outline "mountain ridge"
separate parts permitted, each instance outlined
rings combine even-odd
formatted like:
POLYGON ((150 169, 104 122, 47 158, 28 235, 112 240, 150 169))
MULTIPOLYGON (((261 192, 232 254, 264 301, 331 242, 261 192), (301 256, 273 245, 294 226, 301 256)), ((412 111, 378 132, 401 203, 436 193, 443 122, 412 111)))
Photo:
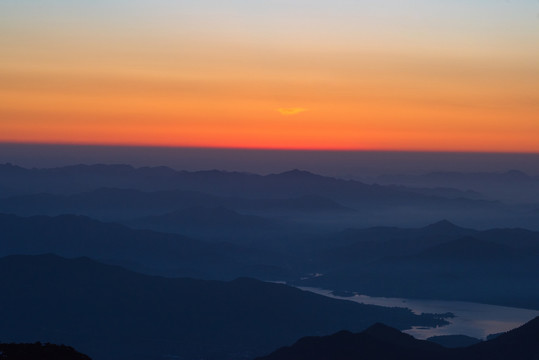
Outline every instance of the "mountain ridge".
POLYGON ((343 328, 358 330, 368 327, 376 318, 400 328, 408 328, 412 325, 431 326, 445 324, 445 320, 433 315, 415 315, 408 309, 386 308, 332 299, 280 284, 264 282, 249 278, 239 278, 228 282, 187 278, 166 278, 135 273, 118 266, 106 265, 87 258, 66 259, 53 254, 32 256, 16 255, 0 258, 0 276, 3 280, 0 301, 0 338, 9 341, 68 343, 96 359, 103 360, 159 358, 165 354, 188 358, 203 358, 215 360, 236 359, 250 359, 306 334, 319 335, 331 333, 343 328))
POLYGON ((329 336, 302 338, 291 346, 283 347, 266 356, 257 358, 256 360, 350 360, 355 359, 370 360, 381 359, 390 360, 423 359, 464 360, 491 359, 498 360, 507 359, 534 360, 538 358, 539 352, 539 317, 521 326, 502 335, 493 340, 484 341, 467 347, 459 348, 447 348, 429 341, 418 340, 397 330, 382 324, 375 324, 360 333, 353 334, 347 331, 342 331, 329 336))

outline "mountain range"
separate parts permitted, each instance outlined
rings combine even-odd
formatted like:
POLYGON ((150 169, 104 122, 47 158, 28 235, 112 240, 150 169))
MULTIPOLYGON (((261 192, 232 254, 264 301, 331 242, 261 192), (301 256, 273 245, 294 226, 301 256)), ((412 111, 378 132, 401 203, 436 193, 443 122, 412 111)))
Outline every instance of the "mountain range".
POLYGON ((257 358, 257 360, 357 360, 376 360, 380 359, 389 360, 419 360, 423 359, 458 360, 473 360, 482 359, 503 360, 507 359, 534 360, 539 358, 539 318, 535 318, 526 324, 518 328, 501 335, 495 339, 478 343, 471 346, 451 349, 443 347, 430 341, 418 340, 395 329, 379 323, 372 326, 363 332, 354 334, 347 331, 342 331, 330 336, 318 337, 304 337, 291 346, 282 348, 267 356, 257 358))
MULTIPOLYGON (((483 231, 459 227, 447 221, 441 221, 422 228, 410 229, 379 227, 364 229, 349 229, 342 232, 318 237, 284 235, 272 221, 235 213, 225 209, 200 209, 191 219, 177 224, 178 228, 200 233, 210 221, 216 228, 206 232, 213 235, 222 230, 229 238, 238 237, 235 243, 217 241, 206 241, 177 234, 130 228, 120 224, 102 222, 87 217, 74 215, 21 217, 0 214, 0 232, 4 235, 0 245, 0 255, 53 253, 68 257, 86 256, 110 264, 117 264, 143 273, 173 277, 186 276, 210 279, 230 280, 242 276, 249 276, 265 280, 287 281, 298 286, 318 287, 343 292, 357 292, 365 295, 467 301, 539 309, 539 288, 535 285, 539 274, 539 233, 522 229, 494 229, 483 231), (244 225, 228 228, 229 221, 253 224, 253 230, 244 225), (250 237, 249 232, 264 229, 268 229, 263 235, 250 237), (222 218, 228 219, 219 225, 222 218)), ((183 213, 179 216, 189 219, 190 213, 183 213)))
POLYGON ((0 258, 0 276, 2 283, 0 337, 3 341, 32 342, 37 341, 68 344, 98 360, 183 358, 194 359, 251 359, 305 335, 324 335, 343 329, 358 331, 366 328, 375 321, 383 321, 401 329, 417 326, 432 326, 446 324, 443 319, 435 315, 415 315, 410 310, 399 308, 387 308, 331 299, 284 285, 243 278, 228 282, 199 280, 187 278, 166 278, 139 274, 119 267, 101 264, 87 258, 67 259, 52 255, 26 256, 19 255, 0 258))
POLYGON ((539 177, 531 176, 521 171, 514 170, 498 173, 478 172, 465 173, 461 172, 433 172, 420 175, 382 175, 376 178, 374 182, 385 185, 399 185, 408 187, 431 188, 429 189, 443 187, 482 194, 484 198, 497 199, 510 202, 539 202, 539 177))
POLYGON ((408 240, 393 240, 383 243, 369 242, 365 245, 361 242, 336 250, 329 254, 336 263, 331 268, 326 260, 325 269, 331 269, 320 276, 294 282, 306 286, 345 291, 352 291, 373 296, 378 296, 468 301, 526 308, 539 309, 539 288, 536 283, 539 276, 539 233, 531 233, 515 230, 490 230, 439 243, 434 242, 426 248, 422 241, 408 240), (513 237, 505 237, 500 234, 513 234, 513 237), (358 254, 358 260, 354 262, 354 254, 358 254), (372 250, 370 255, 361 254, 372 250), (409 251, 415 246, 415 252, 409 251), (394 254, 402 251, 402 255, 394 254))
POLYGON ((74 215, 20 217, 13 215, 0 214, 0 231, 4 237, 0 244, 0 255, 55 253, 62 256, 71 257, 85 256, 108 263, 121 265, 137 271, 166 276, 191 276, 209 279, 232 279, 239 276, 257 275, 263 278, 285 279, 288 270, 279 266, 287 262, 282 257, 267 250, 256 249, 220 242, 210 243, 187 237, 181 235, 129 228, 123 225, 98 221, 87 217, 74 215))
POLYGON ((191 172, 174 170, 166 167, 134 168, 128 165, 78 165, 47 169, 28 169, 4 163, 0 168, 0 211, 20 215, 57 214, 70 213, 91 216, 99 219, 119 221, 148 216, 155 216, 192 207, 224 207, 251 215, 290 216, 295 220, 314 224, 335 225, 333 229, 360 224, 364 226, 374 223, 388 225, 417 225, 417 219, 422 218, 430 222, 443 218, 449 218, 472 227, 491 227, 502 222, 507 226, 537 228, 538 219, 537 206, 506 205, 494 200, 483 200, 475 194, 455 189, 441 189, 433 188, 420 190, 411 187, 371 184, 323 176, 300 170, 293 170, 277 174, 263 175, 215 170, 191 172))
MULTIPOLYGON (((323 288, 342 294, 467 301, 539 309, 539 226, 539 213, 532 195, 528 204, 522 198, 507 202, 492 189, 521 189, 531 193, 536 180, 522 173, 469 175, 474 188, 461 187, 464 174, 454 174, 446 177, 458 186, 383 185, 327 177, 299 170, 267 175, 219 171, 177 171, 166 167, 136 168, 126 165, 79 165, 49 169, 27 169, 6 163, 0 166, 0 257, 0 278, 2 282, 0 301, 0 341, 33 343, 37 341, 67 344, 99 360, 118 359, 251 359, 307 336, 323 336, 297 342, 314 359, 325 351, 316 347, 320 340, 338 356, 360 352, 391 358, 396 355, 448 359, 461 353, 462 359, 489 353, 492 346, 499 346, 499 353, 504 355, 504 342, 483 342, 463 350, 449 350, 431 342, 420 342, 386 326, 379 324, 357 335, 377 321, 401 329, 444 325, 451 314, 414 314, 410 310, 372 306, 323 297, 284 284, 323 288), (325 336, 338 331, 330 342, 325 336), (483 194, 480 181, 486 181, 483 194)), ((461 344, 474 339, 444 338, 432 341, 461 344)), ((519 334, 505 342, 519 344, 527 336, 519 334)))

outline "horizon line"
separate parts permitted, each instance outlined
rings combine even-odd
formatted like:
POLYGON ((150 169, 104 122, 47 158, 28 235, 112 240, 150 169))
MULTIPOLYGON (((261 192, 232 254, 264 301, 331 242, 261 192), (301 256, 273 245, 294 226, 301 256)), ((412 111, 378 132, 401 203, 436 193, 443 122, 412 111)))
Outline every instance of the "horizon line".
POLYGON ((297 148, 275 147, 253 147, 211 146, 195 146, 173 145, 141 144, 121 144, 99 143, 78 143, 60 142, 56 143, 48 142, 27 142, 5 141, 0 141, 0 146, 41 146, 90 147, 101 148, 105 147, 118 148, 142 148, 165 149, 207 150, 253 151, 276 152, 315 152, 370 153, 430 153, 434 154, 438 153, 443 154, 503 154, 526 155, 539 155, 539 151, 535 152, 529 151, 513 151, 491 150, 458 150, 414 149, 372 149, 350 148, 297 148))

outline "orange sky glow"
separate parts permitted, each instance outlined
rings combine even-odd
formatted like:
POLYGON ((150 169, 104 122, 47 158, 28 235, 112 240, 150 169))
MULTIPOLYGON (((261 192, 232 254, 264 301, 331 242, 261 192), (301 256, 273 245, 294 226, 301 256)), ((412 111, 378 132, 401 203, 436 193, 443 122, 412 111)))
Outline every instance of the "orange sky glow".
MULTIPOLYGON (((209 11, 210 0, 175 4, 161 0, 150 13, 143 1, 98 3, 85 10, 69 3, 48 7, 37 15, 31 1, 9 1, 0 7, 7 20, 0 24, 0 142, 140 145, 249 148, 514 152, 539 152, 539 25, 537 3, 523 0, 522 4, 487 4, 469 6, 462 18, 464 2, 419 2, 420 14, 401 8, 388 12, 359 1, 348 9, 334 9, 324 18, 328 2, 314 1, 319 6, 306 12, 283 1, 260 1, 260 8, 238 0, 209 11), (126 11, 119 18, 102 11, 114 5, 126 11)), ((397 6, 397 1, 380 2, 397 6)))

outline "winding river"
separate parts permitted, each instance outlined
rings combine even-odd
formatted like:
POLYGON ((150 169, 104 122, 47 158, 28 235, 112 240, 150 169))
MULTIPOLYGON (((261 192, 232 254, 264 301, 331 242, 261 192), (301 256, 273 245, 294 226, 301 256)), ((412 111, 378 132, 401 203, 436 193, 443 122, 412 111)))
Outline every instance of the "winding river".
POLYGON ((415 299, 372 297, 364 295, 356 295, 349 297, 334 296, 330 290, 306 287, 300 287, 300 289, 333 298, 369 304, 391 307, 407 307, 417 314, 426 313, 453 313, 456 317, 447 319, 451 324, 444 326, 431 328, 415 327, 405 332, 419 339, 425 339, 432 336, 445 335, 465 335, 481 339, 485 339, 489 335, 507 331, 515 328, 539 316, 539 311, 526 309, 458 301, 421 300, 415 299))

